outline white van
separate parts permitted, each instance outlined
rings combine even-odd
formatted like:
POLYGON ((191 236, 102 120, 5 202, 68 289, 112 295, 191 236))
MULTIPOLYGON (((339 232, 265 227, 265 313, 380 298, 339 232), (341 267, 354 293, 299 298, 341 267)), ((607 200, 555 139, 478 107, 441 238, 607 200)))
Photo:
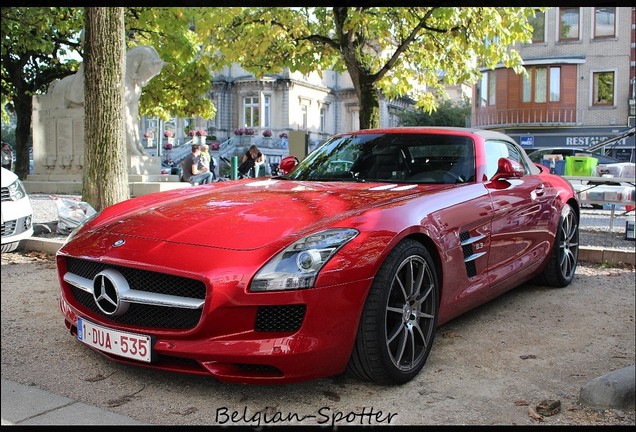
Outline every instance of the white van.
POLYGON ((1 253, 11 252, 17 249, 20 240, 33 236, 33 212, 30 200, 22 183, 14 173, 4 168, 1 168, 1 219, 2 223, 1 240, 1 253))

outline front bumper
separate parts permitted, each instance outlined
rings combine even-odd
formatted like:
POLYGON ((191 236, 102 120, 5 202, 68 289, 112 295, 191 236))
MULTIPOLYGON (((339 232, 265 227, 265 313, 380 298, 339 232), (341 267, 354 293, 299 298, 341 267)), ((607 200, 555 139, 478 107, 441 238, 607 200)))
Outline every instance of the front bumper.
POLYGON ((169 371, 212 376, 222 381, 257 384, 287 383, 337 375, 345 370, 351 353, 365 296, 371 281, 367 280, 326 287, 286 292, 248 293, 231 286, 215 287, 213 295, 207 297, 199 323, 191 329, 159 330, 115 323, 80 305, 64 284, 58 304, 64 316, 66 326, 73 335, 77 335, 77 319, 81 317, 103 326, 118 330, 150 335, 153 339, 153 362, 145 363, 98 351, 109 358, 122 363, 169 371))

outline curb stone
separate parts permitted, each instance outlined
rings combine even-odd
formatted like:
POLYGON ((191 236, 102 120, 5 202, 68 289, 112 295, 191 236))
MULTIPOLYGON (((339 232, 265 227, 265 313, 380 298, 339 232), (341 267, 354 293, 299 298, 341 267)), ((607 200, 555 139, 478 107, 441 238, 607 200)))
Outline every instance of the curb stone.
POLYGON ((592 379, 581 388, 579 399, 580 403, 598 409, 603 409, 612 408, 625 410, 629 409, 633 410, 635 406, 636 392, 636 365, 632 365, 615 371, 610 372, 602 376, 592 379))

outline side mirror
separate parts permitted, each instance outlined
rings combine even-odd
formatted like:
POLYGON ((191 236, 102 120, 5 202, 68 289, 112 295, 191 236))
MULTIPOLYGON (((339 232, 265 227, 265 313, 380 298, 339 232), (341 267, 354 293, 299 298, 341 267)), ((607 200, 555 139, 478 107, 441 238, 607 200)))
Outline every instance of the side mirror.
POLYGON ((298 158, 292 155, 282 159, 279 165, 279 169, 281 173, 283 175, 288 173, 295 168, 295 167, 299 162, 298 158))
POLYGON ((498 161, 498 168, 496 174, 493 176, 492 181, 504 180, 514 178, 520 178, 526 173, 522 165, 515 161, 507 158, 500 158, 498 161))

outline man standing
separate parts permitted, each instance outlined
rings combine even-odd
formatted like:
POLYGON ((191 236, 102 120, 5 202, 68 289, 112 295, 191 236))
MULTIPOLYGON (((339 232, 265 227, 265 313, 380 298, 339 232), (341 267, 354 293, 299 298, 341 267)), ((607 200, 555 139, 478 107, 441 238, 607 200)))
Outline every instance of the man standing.
POLYGON ((202 166, 200 165, 201 159, 201 149, 199 144, 193 144, 191 153, 186 156, 182 164, 183 172, 183 179, 194 185, 201 184, 208 184, 212 182, 213 178, 213 174, 210 172, 209 167, 202 166))
POLYGON ((2 144, 1 155, 1 166, 7 170, 11 170, 13 157, 13 153, 11 148, 9 144, 3 142, 2 144))

